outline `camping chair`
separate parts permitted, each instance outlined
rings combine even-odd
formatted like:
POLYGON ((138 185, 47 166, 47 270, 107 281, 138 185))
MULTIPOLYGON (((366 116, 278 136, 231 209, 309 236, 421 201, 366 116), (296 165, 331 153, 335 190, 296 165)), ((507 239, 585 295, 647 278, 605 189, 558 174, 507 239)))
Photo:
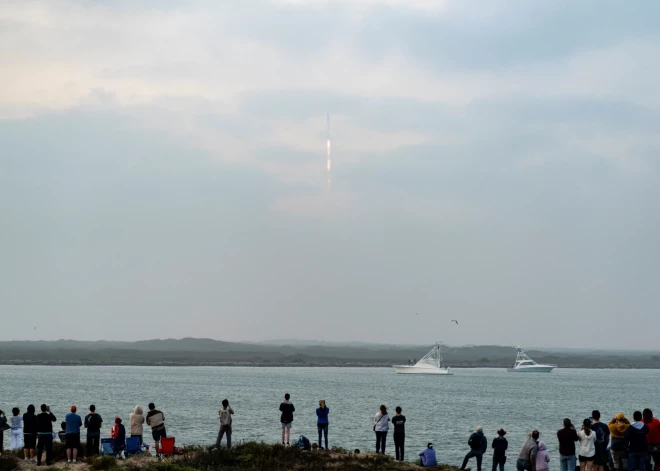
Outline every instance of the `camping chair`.
POLYGON ((130 437, 126 439, 125 457, 137 455, 143 453, 142 449, 140 445, 140 437, 130 437))
POLYGON ((100 442, 101 447, 100 454, 100 455, 105 456, 115 456, 114 445, 114 439, 110 438, 102 438, 100 442))
POLYGON ((159 453, 165 456, 170 456, 174 454, 175 437, 164 437, 166 438, 161 438, 160 442, 160 446, 159 453))

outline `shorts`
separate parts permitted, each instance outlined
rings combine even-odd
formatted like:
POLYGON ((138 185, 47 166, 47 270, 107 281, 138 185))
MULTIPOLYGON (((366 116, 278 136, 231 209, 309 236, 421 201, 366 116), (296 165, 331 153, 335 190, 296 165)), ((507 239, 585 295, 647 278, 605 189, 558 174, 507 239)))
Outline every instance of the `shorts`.
POLYGON ((24 449, 32 450, 36 449, 36 434, 28 433, 23 434, 24 440, 24 449))
POLYGON ((595 456, 587 457, 580 455, 579 458, 579 462, 591 462, 595 460, 595 456))
POLYGON ((67 433, 65 436, 66 444, 66 448, 68 449, 79 448, 80 446, 80 434, 78 433, 67 433))
POLYGON ((164 426, 161 427, 157 429, 152 429, 152 436, 155 442, 156 441, 160 441, 162 439, 160 438, 165 438, 167 437, 166 432, 166 430, 164 426))
POLYGON ((290 422, 282 422, 281 425, 282 425, 282 429, 291 429, 292 423, 290 422))
POLYGON ((607 464, 608 464, 608 455, 607 451, 601 452, 602 451, 597 451, 595 456, 594 463, 595 465, 599 466, 603 466, 607 464))

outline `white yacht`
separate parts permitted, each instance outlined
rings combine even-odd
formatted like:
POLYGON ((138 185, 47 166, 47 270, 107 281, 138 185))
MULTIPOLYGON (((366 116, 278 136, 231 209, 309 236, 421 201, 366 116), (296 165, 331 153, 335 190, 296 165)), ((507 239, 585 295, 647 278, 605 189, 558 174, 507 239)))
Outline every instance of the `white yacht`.
POLYGON ((550 373, 557 365, 546 365, 538 364, 534 361, 518 346, 516 360, 513 367, 507 369, 508 372, 543 373, 550 373))
POLYGON ((436 344, 430 352, 413 365, 392 365, 398 374, 419 374, 442 375, 454 375, 450 367, 445 367, 443 363, 440 344, 436 344))

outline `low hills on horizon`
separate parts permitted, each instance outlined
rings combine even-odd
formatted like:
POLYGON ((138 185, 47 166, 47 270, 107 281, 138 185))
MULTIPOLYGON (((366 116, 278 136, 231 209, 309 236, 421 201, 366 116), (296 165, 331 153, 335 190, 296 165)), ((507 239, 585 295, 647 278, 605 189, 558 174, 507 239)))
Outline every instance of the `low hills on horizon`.
MULTIPOLYGON (((116 365, 171 366, 347 366, 388 367, 394 364, 406 363, 409 359, 420 358, 429 351, 430 346, 369 344, 357 342, 338 343, 317 341, 279 340, 264 342, 230 342, 204 338, 185 338, 181 339, 157 339, 128 342, 124 341, 90 341, 68 340, 46 341, 0 341, 0 364, 37 365, 116 365)), ((527 353, 537 362, 554 364, 564 368, 660 368, 660 351, 623 351, 556 348, 529 349, 527 353)), ((514 361, 516 353, 514 348, 503 346, 472 346, 443 346, 443 354, 446 365, 454 367, 509 367, 514 361)))

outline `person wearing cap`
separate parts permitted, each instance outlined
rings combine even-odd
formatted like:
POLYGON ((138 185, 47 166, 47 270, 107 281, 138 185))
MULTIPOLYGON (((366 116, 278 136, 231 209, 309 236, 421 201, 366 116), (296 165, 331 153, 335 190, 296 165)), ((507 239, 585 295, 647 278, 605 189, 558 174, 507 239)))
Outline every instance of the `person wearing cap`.
POLYGON ((420 465, 423 467, 432 467, 438 465, 436 454, 432 443, 428 443, 426 449, 422 450, 418 455, 420 458, 420 465))
POLYGON ((120 417, 116 417, 114 421, 114 425, 111 429, 110 437, 114 439, 114 452, 118 455, 125 449, 126 445, 126 435, 125 428, 120 417))
POLYGON ((67 462, 70 463, 76 463, 77 461, 78 449, 80 445, 80 429, 83 425, 82 419, 77 413, 77 407, 73 404, 70 409, 70 413, 65 416, 66 430, 66 437, 65 435, 67 462))
POLYGON ((503 428, 497 431, 498 436, 494 439, 492 443, 493 453, 493 460, 492 471, 496 471, 498 465, 500 471, 504 471, 504 465, 506 462, 506 451, 508 448, 508 442, 506 438, 505 439, 506 432, 503 428))
POLYGON ((473 457, 475 457, 477 461, 477 470, 481 471, 482 467, 482 461, 484 452, 487 450, 487 440, 484 434, 481 426, 477 426, 475 432, 470 437, 467 444, 470 446, 470 450, 465 457, 461 469, 465 469, 469 460, 473 457))

